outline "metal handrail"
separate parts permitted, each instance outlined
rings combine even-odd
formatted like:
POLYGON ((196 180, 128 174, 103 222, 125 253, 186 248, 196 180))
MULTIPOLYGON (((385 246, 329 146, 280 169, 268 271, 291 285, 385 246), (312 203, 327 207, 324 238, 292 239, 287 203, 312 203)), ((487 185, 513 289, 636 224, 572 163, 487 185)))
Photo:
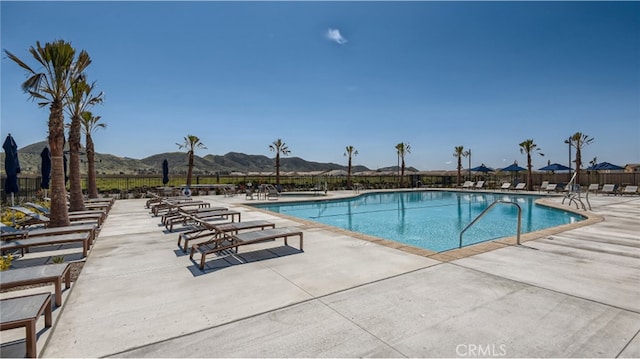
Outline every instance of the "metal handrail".
POLYGON ((521 217, 522 211, 521 207, 517 203, 509 201, 497 200, 491 204, 484 210, 470 223, 461 231, 459 238, 459 248, 463 247, 462 246, 462 239, 464 232, 477 222, 480 219, 494 206, 500 203, 515 205, 518 209, 517 233, 517 244, 520 245, 521 221, 521 217))

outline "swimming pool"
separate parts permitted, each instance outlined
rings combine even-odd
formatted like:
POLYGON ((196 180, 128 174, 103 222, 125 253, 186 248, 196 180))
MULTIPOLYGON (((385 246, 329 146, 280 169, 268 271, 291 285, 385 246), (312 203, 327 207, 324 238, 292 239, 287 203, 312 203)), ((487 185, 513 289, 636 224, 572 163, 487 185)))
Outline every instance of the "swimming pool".
MULTIPOLYGON (((517 203, 522 209, 522 223, 521 232, 525 233, 579 221, 585 219, 580 215, 570 212, 538 205, 534 203, 538 196, 491 193, 431 191, 370 193, 347 199, 292 203, 273 203, 255 204, 256 207, 272 211, 386 239, 438 252, 458 248, 460 232, 485 209, 496 200, 505 200, 517 203)), ((498 205, 493 208, 479 221, 465 232, 462 246, 516 235, 517 219, 517 208, 512 205, 498 205)))

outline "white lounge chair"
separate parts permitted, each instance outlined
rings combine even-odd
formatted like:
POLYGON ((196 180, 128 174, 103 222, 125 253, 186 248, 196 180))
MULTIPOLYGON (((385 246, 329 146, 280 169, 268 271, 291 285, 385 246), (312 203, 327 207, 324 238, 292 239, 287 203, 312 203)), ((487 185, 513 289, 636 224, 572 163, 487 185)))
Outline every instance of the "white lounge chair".
POLYGON ((590 184, 587 190, 587 192, 592 192, 596 195, 599 189, 599 184, 597 183, 593 184, 590 184))
POLYGON ((515 187, 514 190, 525 190, 526 188, 526 184, 527 183, 522 182, 518 183, 515 187))
POLYGON ((600 189, 600 193, 607 194, 617 194, 617 190, 615 184, 604 184, 601 190, 600 189))
POLYGON ((540 192, 543 191, 547 190, 547 186, 549 185, 549 181, 543 181, 540 186, 539 189, 540 192))
POLYGON ((503 190, 509 190, 511 188, 511 184, 510 182, 507 182, 503 183, 500 189, 503 190))
POLYGON ((638 194, 638 186, 636 185, 627 185, 620 193, 620 194, 625 195, 634 195, 638 194))
POLYGON ((473 188, 475 183, 471 181, 465 181, 463 185, 462 186, 463 189, 468 189, 473 188))
POLYGON ((477 189, 482 189, 484 186, 485 181, 479 181, 475 184, 474 188, 477 189))

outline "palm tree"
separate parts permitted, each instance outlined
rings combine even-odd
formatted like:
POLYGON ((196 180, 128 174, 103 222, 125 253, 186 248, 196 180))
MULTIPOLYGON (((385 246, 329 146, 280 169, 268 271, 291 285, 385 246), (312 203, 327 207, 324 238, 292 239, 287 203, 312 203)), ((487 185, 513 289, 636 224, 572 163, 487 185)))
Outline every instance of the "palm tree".
POLYGON ((276 185, 280 186, 280 155, 289 155, 290 151, 285 143, 280 139, 275 140, 272 144, 268 146, 271 151, 276 153, 276 185))
POLYGON ((570 143, 576 150, 576 156, 575 160, 576 166, 575 184, 580 184, 580 170, 582 163, 581 156, 581 152, 583 147, 590 144, 596 139, 580 132, 577 132, 570 137, 570 143))
POLYGON ((48 135, 49 146, 51 151, 52 168, 51 175, 51 209, 49 227, 56 227, 69 225, 63 162, 64 130, 64 102, 70 90, 70 86, 75 83, 90 63, 88 55, 83 49, 76 60, 76 50, 68 43, 62 40, 51 43, 47 43, 43 46, 37 41, 35 47, 30 47, 29 51, 36 61, 43 72, 37 72, 9 51, 5 50, 6 55, 26 71, 29 77, 21 86, 23 90, 28 93, 31 98, 37 101, 39 107, 49 106, 48 135))
POLYGON ((348 156, 348 167, 347 184, 347 188, 351 188, 351 183, 352 163, 352 156, 354 156, 358 155, 358 151, 352 146, 346 146, 346 150, 344 154, 344 156, 348 156))
POLYGON ((401 166, 400 183, 400 187, 403 187, 403 183, 405 167, 405 158, 406 154, 410 153, 411 148, 409 144, 407 143, 398 143, 395 147, 399 160, 401 160, 401 166))
POLYGON ((83 113, 96 104, 102 103, 103 99, 103 92, 96 95, 93 92, 95 88, 95 83, 88 84, 83 74, 77 82, 71 85, 71 92, 66 105, 68 115, 71 119, 69 130, 69 146, 70 158, 69 162, 70 200, 70 211, 79 211, 85 209, 81 184, 80 173, 80 162, 81 136, 83 117, 83 113))
POLYGON ((472 153, 470 149, 467 150, 462 153, 462 155, 463 157, 468 158, 468 176, 469 176, 468 180, 471 180, 471 159, 472 153))
POLYGON ((529 189, 533 188, 532 185, 532 159, 531 157, 532 153, 537 152, 540 156, 544 156, 544 154, 540 152, 542 150, 535 144, 533 139, 528 139, 519 144, 520 148, 520 152, 524 154, 525 152, 527 155, 527 188, 529 189))
POLYGON ((85 136, 85 141, 86 153, 88 164, 88 198, 97 198, 98 196, 96 181, 95 160, 95 149, 93 140, 91 135, 97 128, 106 128, 107 125, 103 123, 98 123, 102 117, 98 116, 95 116, 89 111, 82 112, 81 121, 82 129, 85 136))
POLYGON ((597 161, 597 157, 594 157, 589 163, 591 167, 593 167, 598 163, 597 161))
POLYGON ((188 189, 191 185, 192 181, 192 174, 194 162, 194 153, 196 149, 205 149, 207 148, 204 144, 200 142, 200 140, 197 136, 193 135, 187 135, 184 139, 184 143, 180 144, 181 143, 176 143, 179 147, 179 149, 187 148, 188 164, 188 168, 186 184, 188 189))
POLYGON ((453 156, 458 158, 457 159, 457 186, 460 186, 461 178, 462 161, 461 159, 464 155, 465 151, 463 146, 457 146, 454 148, 454 152, 453 156))

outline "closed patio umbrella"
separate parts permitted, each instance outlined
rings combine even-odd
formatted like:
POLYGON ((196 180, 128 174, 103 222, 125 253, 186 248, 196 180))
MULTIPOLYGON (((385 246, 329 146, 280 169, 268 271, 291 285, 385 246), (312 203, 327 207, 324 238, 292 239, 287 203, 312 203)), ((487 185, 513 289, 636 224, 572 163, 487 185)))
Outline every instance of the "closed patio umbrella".
POLYGON ((48 190, 50 186, 51 166, 51 157, 50 150, 46 146, 40 154, 41 158, 41 174, 42 178, 40 187, 45 190, 45 198, 46 196, 46 190, 48 190))
POLYGON ((19 189, 17 177, 17 174, 21 172, 18 155, 17 145, 11 134, 8 134, 3 144, 3 148, 5 152, 5 170, 7 177, 5 184, 5 191, 7 194, 11 194, 12 206, 14 205, 14 194, 18 193, 19 189))
MULTIPOLYGON (((11 134, 8 134, 3 144, 3 148, 5 152, 5 170, 7 177, 5 184, 5 192, 11 195, 11 205, 14 206, 14 196, 19 190, 17 174, 21 172, 18 155, 17 145, 11 134)), ((15 215, 12 211, 12 224, 15 224, 15 215)))
POLYGON ((163 177, 162 179, 163 185, 167 186, 166 185, 169 181, 169 172, 168 161, 165 159, 164 158, 162 165, 162 173, 163 177))

